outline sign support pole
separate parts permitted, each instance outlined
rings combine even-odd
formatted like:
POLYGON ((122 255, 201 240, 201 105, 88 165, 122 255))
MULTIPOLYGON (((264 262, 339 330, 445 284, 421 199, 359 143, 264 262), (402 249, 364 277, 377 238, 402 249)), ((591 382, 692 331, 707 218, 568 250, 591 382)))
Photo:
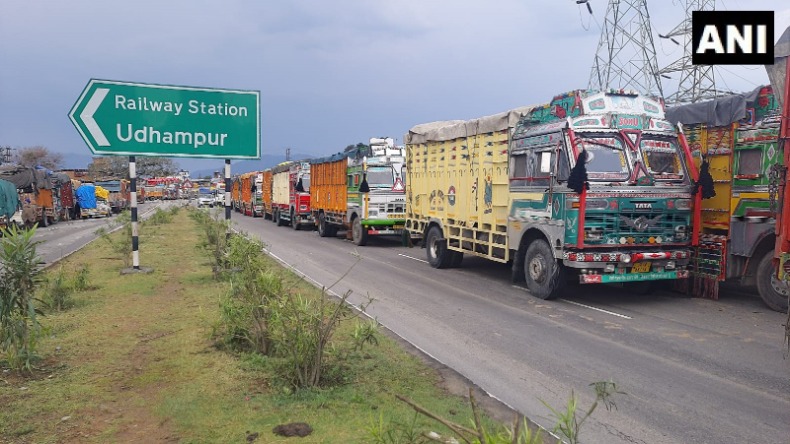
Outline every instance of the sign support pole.
POLYGON ((140 271, 139 256, 138 218, 137 197, 136 161, 135 156, 129 156, 130 195, 131 205, 131 218, 132 240, 132 264, 135 271, 140 271))
POLYGON ((228 224, 227 233, 227 237, 230 237, 231 204, 231 159, 225 159, 224 178, 225 176, 225 220, 228 224))

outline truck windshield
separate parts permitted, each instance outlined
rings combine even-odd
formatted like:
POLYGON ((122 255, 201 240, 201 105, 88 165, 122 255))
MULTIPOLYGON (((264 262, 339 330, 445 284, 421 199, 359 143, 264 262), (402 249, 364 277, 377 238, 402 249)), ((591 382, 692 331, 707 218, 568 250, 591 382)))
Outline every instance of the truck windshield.
POLYGON ((583 149, 588 152, 586 168, 589 180, 594 181, 626 181, 630 176, 629 163, 627 160, 627 155, 622 142, 619 138, 609 134, 590 134, 576 133, 579 141, 577 149, 583 149))
POLYGON ((393 169, 390 167, 368 167, 367 172, 367 179, 369 187, 374 188, 391 188, 394 184, 394 178, 393 169))
POLYGON ((643 155, 646 168, 655 180, 671 181, 684 180, 684 171, 681 160, 682 159, 677 142, 669 138, 657 138, 654 137, 641 139, 640 147, 643 155))

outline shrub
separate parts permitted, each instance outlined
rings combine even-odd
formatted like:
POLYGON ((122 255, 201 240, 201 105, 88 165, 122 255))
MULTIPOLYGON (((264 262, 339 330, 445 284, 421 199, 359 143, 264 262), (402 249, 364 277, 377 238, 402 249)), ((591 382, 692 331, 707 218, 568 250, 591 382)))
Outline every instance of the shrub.
POLYGON ((41 333, 41 327, 36 316, 42 312, 35 305, 40 302, 35 296, 36 288, 39 284, 41 271, 39 267, 40 259, 35 248, 40 242, 34 241, 35 227, 27 230, 19 230, 15 226, 4 231, 0 244, 0 280, 0 352, 4 353, 9 365, 18 370, 25 369, 30 370, 34 359, 38 337, 41 333))

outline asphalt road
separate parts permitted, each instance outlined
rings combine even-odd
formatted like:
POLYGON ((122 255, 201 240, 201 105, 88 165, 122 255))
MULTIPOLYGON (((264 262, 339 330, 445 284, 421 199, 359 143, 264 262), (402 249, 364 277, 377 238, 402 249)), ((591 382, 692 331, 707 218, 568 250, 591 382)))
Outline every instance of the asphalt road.
POLYGON ((756 296, 725 289, 718 301, 683 297, 669 291, 637 296, 617 287, 576 286, 564 300, 544 301, 531 297, 526 290, 511 283, 507 266, 467 255, 461 269, 433 270, 425 261, 425 249, 402 247, 396 239, 374 239, 367 247, 358 247, 343 239, 320 238, 315 231, 299 231, 233 213, 235 227, 261 239, 267 246, 267 251, 320 286, 330 287, 336 295, 352 290, 351 303, 357 305, 372 296, 375 300, 367 312, 392 331, 437 360, 456 370, 492 395, 549 429, 554 422, 543 400, 561 411, 572 393, 578 394, 580 408, 587 408, 595 398, 589 383, 612 380, 624 394, 616 397, 617 410, 597 409, 582 429, 581 440, 586 443, 790 443, 790 360, 783 359, 784 314, 768 310, 756 296))
MULTIPOLYGON (((112 229, 116 226, 115 222, 115 216, 107 218, 98 218, 64 221, 45 227, 38 227, 33 239, 43 242, 37 246, 37 252, 46 266, 50 265, 78 250, 97 238, 96 231, 100 228, 112 229)), ((138 208, 138 218, 142 220, 154 211, 156 207, 173 205, 169 202, 143 203, 138 208)))

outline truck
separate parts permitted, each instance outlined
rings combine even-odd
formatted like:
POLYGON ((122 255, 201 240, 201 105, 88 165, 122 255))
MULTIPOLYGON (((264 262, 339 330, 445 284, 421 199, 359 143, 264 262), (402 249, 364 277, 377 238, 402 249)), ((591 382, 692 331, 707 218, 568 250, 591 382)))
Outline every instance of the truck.
POLYGON ((769 174, 769 190, 771 210, 776 219, 776 243, 774 249, 774 262, 777 266, 777 271, 770 281, 771 285, 779 284, 775 288, 786 297, 783 300, 788 316, 785 326, 785 342, 790 345, 790 312, 787 289, 790 284, 790 203, 790 181, 788 181, 788 165, 790 165, 790 29, 789 26, 779 39, 774 49, 774 64, 766 66, 769 78, 776 95, 780 109, 781 121, 777 149, 781 152, 782 164, 774 167, 769 174))
POLYGON ((79 209, 79 218, 110 217, 112 213, 109 206, 104 199, 97 198, 97 188, 94 183, 84 182, 75 190, 75 194, 77 201, 76 207, 79 209))
POLYGON ((668 120, 683 124, 696 168, 700 168, 704 162, 712 178, 715 195, 701 202, 700 246, 695 247, 691 262, 689 285, 685 290, 696 296, 718 299, 719 282, 729 281, 746 289, 755 289, 766 305, 776 311, 787 311, 787 286, 776 278, 776 268, 773 262, 774 255, 776 220, 771 209, 771 171, 783 164, 782 154, 779 148, 780 110, 771 85, 758 87, 750 93, 730 95, 707 101, 673 107, 667 111, 668 120))
POLYGON ((0 233, 11 225, 13 216, 20 208, 20 203, 17 189, 14 184, 6 180, 0 179, 0 233))
POLYGON ((127 187, 129 182, 119 179, 114 180, 104 180, 95 182, 95 186, 100 186, 110 192, 107 201, 113 213, 117 214, 130 207, 130 203, 126 196, 128 193, 127 187))
POLYGON ((272 202, 272 169, 270 168, 262 171, 262 181, 260 186, 262 206, 262 215, 263 217, 271 220, 273 215, 272 210, 273 209, 272 202))
POLYGON ((234 210, 240 213, 241 209, 241 180, 239 176, 235 176, 231 178, 231 205, 234 210))
POLYGON ((41 226, 45 227, 59 220, 59 201, 57 184, 55 184, 53 193, 53 183, 50 176, 51 172, 42 169, 17 165, 5 165, 0 168, 0 178, 13 183, 19 192, 22 209, 22 217, 24 224, 30 226, 37 223, 41 226))
POLYGON ((308 161, 288 161, 280 164, 272 169, 272 197, 273 215, 272 219, 278 226, 289 225, 296 230, 304 226, 314 226, 314 221, 311 211, 310 193, 311 167, 308 161))
POLYGON ((510 265, 513 282, 524 282, 531 295, 549 300, 560 295, 567 284, 621 283, 635 292, 648 292, 656 281, 687 279, 694 227, 700 221, 693 214, 692 180, 698 179, 690 163, 691 155, 676 127, 664 119, 664 101, 625 90, 591 91, 577 90, 555 96, 548 104, 518 108, 491 116, 464 121, 448 121, 417 125, 406 134, 406 228, 411 242, 424 246, 429 264, 435 268, 460 267, 464 255, 473 255, 510 265))
POLYGON ((323 158, 311 160, 312 183, 310 192, 313 217, 317 222, 318 232, 321 237, 335 236, 338 231, 345 230, 347 238, 360 247, 366 245, 370 236, 394 235, 401 236, 404 231, 406 199, 404 179, 405 147, 395 147, 392 137, 370 138, 369 145, 357 145, 342 153, 323 158))
POLYGON ((240 175, 241 211, 244 215, 255 217, 260 217, 263 213, 263 209, 262 194, 261 190, 263 178, 263 173, 258 171, 254 171, 240 175))

